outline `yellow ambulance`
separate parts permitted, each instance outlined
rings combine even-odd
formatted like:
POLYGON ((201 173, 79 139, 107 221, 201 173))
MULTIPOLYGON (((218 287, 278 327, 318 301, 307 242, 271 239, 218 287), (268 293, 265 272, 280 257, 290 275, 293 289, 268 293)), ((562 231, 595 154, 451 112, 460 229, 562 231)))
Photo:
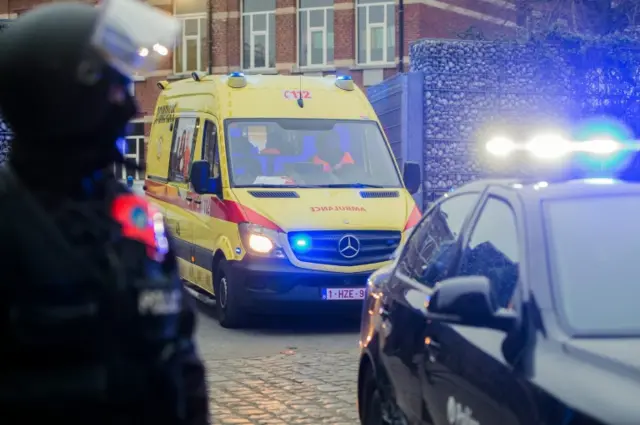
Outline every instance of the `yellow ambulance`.
POLYGON ((162 210, 173 233, 182 277, 191 286, 204 294, 215 296, 219 322, 226 327, 240 327, 252 314, 358 310, 364 297, 367 277, 386 262, 421 216, 410 194, 418 190, 421 180, 420 165, 407 162, 404 167, 404 183, 380 124, 366 97, 349 77, 316 77, 249 75, 237 72, 224 76, 204 76, 194 73, 192 78, 171 83, 162 82, 147 149, 146 195, 162 210))

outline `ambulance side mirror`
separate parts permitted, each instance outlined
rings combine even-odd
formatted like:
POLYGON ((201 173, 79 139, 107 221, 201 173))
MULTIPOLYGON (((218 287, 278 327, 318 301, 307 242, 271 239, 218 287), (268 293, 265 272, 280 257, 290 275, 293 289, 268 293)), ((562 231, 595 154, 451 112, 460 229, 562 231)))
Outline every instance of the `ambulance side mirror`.
POLYGON ((190 182, 194 190, 198 194, 215 194, 219 192, 218 183, 216 179, 211 178, 210 171, 210 165, 208 161, 200 160, 192 162, 190 174, 190 182))
POLYGON ((410 194, 414 194, 418 192, 422 183, 421 174, 421 170, 420 163, 408 161, 404 163, 403 178, 404 183, 407 190, 410 194))

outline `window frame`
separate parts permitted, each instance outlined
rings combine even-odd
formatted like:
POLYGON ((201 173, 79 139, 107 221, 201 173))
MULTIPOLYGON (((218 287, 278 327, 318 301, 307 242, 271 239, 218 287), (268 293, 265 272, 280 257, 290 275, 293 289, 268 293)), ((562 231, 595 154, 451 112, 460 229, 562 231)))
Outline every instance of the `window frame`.
POLYGON ((194 72, 203 72, 208 64, 204 63, 203 50, 202 39, 208 35, 200 33, 203 27, 202 20, 205 21, 204 26, 205 30, 208 21, 206 12, 198 13, 175 15, 175 18, 181 22, 181 33, 178 37, 177 45, 179 45, 179 50, 178 48, 174 50, 172 68, 174 74, 179 75, 188 74, 194 72), (187 48, 187 42, 191 40, 196 40, 198 54, 196 59, 197 69, 191 70, 187 68, 188 59, 187 48), (198 31, 197 35, 185 35, 186 27, 185 22, 190 20, 197 20, 198 24, 198 31), (177 70, 177 52, 180 51, 183 70, 177 70))
MULTIPOLYGON (((472 222, 481 203, 484 204, 482 200, 482 192, 478 191, 471 191, 454 194, 453 196, 446 196, 441 198, 430 207, 416 226, 409 238, 405 243, 396 263, 396 273, 400 275, 402 279, 406 280, 408 279, 422 287, 428 287, 413 276, 408 275, 398 268, 405 257, 410 244, 412 240, 420 235, 420 231, 427 221, 431 219, 433 213, 438 209, 446 202, 465 196, 472 195, 476 197, 474 206, 469 211, 462 224, 457 237, 455 243, 460 244, 465 238, 466 230, 472 222)), ((458 263, 457 259, 451 263, 451 269, 457 269, 458 263)))
POLYGON ((397 26, 396 17, 396 2, 392 0, 390 1, 381 1, 378 3, 369 3, 361 4, 360 0, 356 0, 355 9, 355 39, 356 43, 355 47, 356 65, 387 65, 394 64, 396 55, 397 45, 395 34, 397 26), (377 61, 371 60, 371 34, 373 28, 382 28, 384 31, 384 37, 383 60, 377 61), (388 6, 393 6, 394 23, 393 28, 394 53, 392 58, 388 58, 389 41, 388 36, 389 34, 388 29, 389 23, 388 6), (360 35, 360 8, 365 9, 365 30, 366 38, 364 41, 366 43, 365 52, 365 60, 361 60, 360 55, 360 46, 362 42, 360 35), (384 18, 382 23, 369 23, 370 7, 384 6, 384 18))
POLYGON ((208 159, 207 151, 209 146, 207 142, 213 141, 215 145, 213 152, 213 159, 210 163, 210 174, 211 178, 220 179, 221 177, 220 160, 219 137, 219 129, 216 121, 210 118, 205 118, 203 126, 203 139, 201 157, 202 160, 208 159), (212 125, 215 130, 215 136, 210 139, 208 137, 208 125, 212 125), (216 162, 217 163, 219 175, 216 177, 214 171, 216 166, 216 162))
POLYGON ((189 179, 188 174, 184 181, 176 180, 172 171, 174 146, 178 139, 178 133, 179 123, 181 119, 195 119, 194 128, 191 141, 190 157, 189 168, 190 168, 194 160, 198 137, 200 137, 202 123, 200 117, 193 115, 182 115, 175 118, 172 124, 172 135, 170 149, 170 157, 168 163, 167 181, 176 184, 188 184, 190 180, 189 179))
MULTIPOLYGON (((273 67, 270 63, 271 50, 270 27, 271 17, 273 16, 275 22, 275 17, 277 5, 272 11, 244 12, 244 0, 241 1, 240 30, 240 38, 241 60, 242 66, 245 71, 255 71, 272 70, 276 69, 277 58, 274 59, 273 67), (265 45, 264 49, 265 63, 265 67, 255 67, 255 38, 262 35, 265 37, 265 45), (245 67, 245 51, 244 47, 245 43, 245 17, 249 17, 249 54, 250 56, 248 61, 249 67, 245 67), (253 20, 256 15, 265 15, 266 23, 266 29, 262 30, 254 31, 253 26, 253 20)), ((277 23, 274 22, 274 26, 273 30, 276 43, 275 45, 277 51, 277 23)))
POLYGON ((467 231, 463 233, 464 237, 459 240, 460 246, 460 252, 455 265, 455 271, 450 277, 459 277, 463 261, 464 252, 470 242, 488 204, 492 200, 496 200, 506 205, 509 209, 514 220, 514 225, 516 233, 516 243, 518 250, 518 260, 517 264, 518 270, 518 279, 509 303, 514 306, 513 310, 518 310, 515 307, 519 302, 522 285, 522 278, 524 270, 523 264, 525 263, 526 254, 523 249, 523 237, 524 233, 522 232, 514 204, 508 197, 503 196, 495 191, 491 191, 485 195, 477 207, 473 215, 472 220, 467 223, 467 231))
MULTIPOLYGON (((329 43, 328 11, 333 11, 333 18, 335 21, 335 1, 332 6, 306 7, 301 7, 301 0, 297 0, 297 36, 298 40, 297 55, 297 66, 300 68, 319 68, 332 66, 335 61, 335 57, 331 62, 328 61, 329 43), (323 34, 323 58, 322 63, 318 64, 311 63, 312 55, 311 42, 313 33, 321 30, 323 34), (315 11, 323 11, 324 24, 322 27, 310 26, 310 14, 315 11), (304 33, 304 37, 306 41, 306 52, 303 52, 303 46, 302 41, 303 33, 301 24, 303 13, 306 17, 306 27, 304 33), (306 63, 302 64, 303 56, 306 63)), ((335 23, 334 26, 334 44, 333 49, 335 49, 335 23)))

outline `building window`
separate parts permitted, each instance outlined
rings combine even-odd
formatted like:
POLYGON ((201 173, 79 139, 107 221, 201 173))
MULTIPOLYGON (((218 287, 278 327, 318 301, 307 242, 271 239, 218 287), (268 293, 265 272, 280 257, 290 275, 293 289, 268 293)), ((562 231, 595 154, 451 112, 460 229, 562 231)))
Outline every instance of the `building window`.
POLYGON ((189 73, 195 71, 206 71, 208 67, 209 55, 209 45, 207 37, 207 21, 206 14, 194 14, 190 15, 181 15, 176 17, 182 22, 182 33, 179 37, 174 53, 174 73, 178 74, 189 73))
POLYGON ((299 46, 298 63, 300 67, 311 66, 322 66, 332 64, 334 60, 334 0, 299 0, 299 46))
POLYGON ((243 69, 256 69, 275 68, 276 64, 276 29, 275 18, 276 0, 243 0, 242 4, 243 8, 242 12, 243 42, 243 69))
POLYGON ((387 0, 357 0, 357 19, 358 63, 363 64, 374 64, 378 63, 382 64, 393 63, 395 60, 395 2, 387 0))

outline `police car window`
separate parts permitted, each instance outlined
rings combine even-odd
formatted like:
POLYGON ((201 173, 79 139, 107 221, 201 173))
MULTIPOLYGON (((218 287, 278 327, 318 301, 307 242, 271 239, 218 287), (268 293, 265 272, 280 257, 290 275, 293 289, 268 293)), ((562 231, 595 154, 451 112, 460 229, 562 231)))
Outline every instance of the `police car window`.
POLYGON ((204 137, 202 158, 210 163, 211 169, 211 176, 215 178, 220 177, 220 173, 217 138, 217 126, 212 121, 206 120, 204 128, 204 137))
POLYGON ((559 297, 559 304, 571 329, 588 334, 611 335, 622 333, 640 335, 640 315, 637 310, 640 297, 640 287, 637 283, 640 272, 638 257, 640 250, 640 197, 632 195, 616 196, 603 196, 550 200, 544 202, 545 223, 552 274, 552 284, 559 297))
POLYGON ((459 275, 464 276, 479 275, 487 277, 490 281, 493 292, 500 307, 507 308, 515 291, 519 275, 518 237, 515 217, 513 211, 507 203, 496 198, 489 198, 483 208, 479 218, 472 231, 469 242, 463 251, 460 264, 459 275))
POLYGON ((193 160, 199 125, 199 118, 189 117, 181 117, 174 123, 172 147, 169 168, 169 180, 171 181, 183 183, 189 180, 190 165, 193 160))
POLYGON ((465 219, 470 214, 478 199, 478 194, 470 193, 455 196, 445 200, 430 210, 429 214, 423 219, 409 241, 404 257, 399 264, 399 270, 409 277, 430 287, 434 286, 436 278, 442 278, 441 273, 445 270, 434 270, 434 260, 444 248, 443 243, 456 241, 465 219))

